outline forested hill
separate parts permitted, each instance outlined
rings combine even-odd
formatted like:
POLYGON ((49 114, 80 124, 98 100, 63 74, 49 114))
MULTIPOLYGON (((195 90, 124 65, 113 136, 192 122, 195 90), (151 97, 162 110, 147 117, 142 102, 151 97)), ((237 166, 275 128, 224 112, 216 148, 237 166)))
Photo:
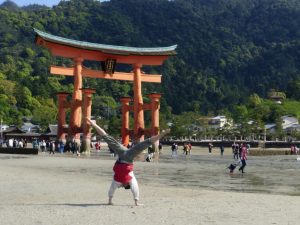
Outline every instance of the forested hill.
MULTIPOLYGON (((177 114, 187 111, 199 111, 205 114, 231 110, 233 105, 245 104, 249 96, 255 93, 264 98, 270 89, 286 92, 288 98, 300 100, 300 0, 294 0, 117 0, 103 2, 88 0, 69 0, 51 8, 43 6, 31 5, 21 8, 10 1, 3 3, 0 8, 0 115, 9 123, 15 123, 23 116, 31 116, 38 122, 45 124, 55 120, 55 92, 72 90, 72 79, 50 75, 48 69, 51 64, 62 65, 71 65, 72 61, 59 58, 52 58, 48 51, 35 45, 33 27, 61 37, 104 44, 140 47, 154 47, 178 44, 177 56, 170 59, 160 68, 145 68, 145 72, 158 72, 163 74, 162 85, 144 85, 145 92, 158 91, 163 92, 162 113, 166 114, 170 112, 177 114)), ((120 96, 131 95, 131 83, 114 82, 102 80, 86 79, 84 84, 97 89, 93 111, 101 114, 100 109, 107 107, 114 108, 120 96)), ((100 66, 88 61, 86 66, 96 68, 100 66)))

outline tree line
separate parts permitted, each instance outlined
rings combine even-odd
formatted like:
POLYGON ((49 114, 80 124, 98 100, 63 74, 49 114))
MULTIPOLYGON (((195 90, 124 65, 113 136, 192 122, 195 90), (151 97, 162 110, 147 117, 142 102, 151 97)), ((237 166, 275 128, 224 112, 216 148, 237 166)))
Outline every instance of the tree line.
MULTIPOLYGON (((265 123, 278 121, 281 115, 289 114, 299 117, 300 83, 300 28, 300 3, 296 0, 215 0, 211 1, 203 0, 112 0, 105 2, 90 0, 71 0, 61 2, 52 8, 36 5, 19 7, 11 1, 4 2, 0 7, 0 116, 6 124, 20 124, 24 118, 28 118, 46 128, 49 123, 56 123, 57 114, 55 93, 59 91, 72 92, 73 82, 71 77, 53 76, 48 72, 51 64, 71 66, 72 60, 52 57, 48 50, 35 45, 33 27, 61 37, 104 44, 140 47, 157 47, 178 44, 177 55, 171 58, 161 67, 144 67, 145 72, 163 74, 162 84, 143 84, 143 93, 149 93, 154 91, 163 93, 161 104, 161 124, 166 127, 168 122, 177 123, 178 117, 186 118, 186 113, 196 113, 199 117, 215 115, 226 115, 239 124, 252 119, 260 127, 265 123), (286 94, 285 99, 280 105, 268 100, 268 93, 271 88, 286 94)), ((84 86, 95 88, 97 92, 93 98, 93 113, 115 133, 119 133, 119 97, 132 95, 132 85, 128 82, 88 79, 84 79, 84 86)), ((98 70, 101 66, 94 62, 85 62, 85 66, 98 70)), ((121 69, 130 70, 131 68, 121 67, 121 69)))

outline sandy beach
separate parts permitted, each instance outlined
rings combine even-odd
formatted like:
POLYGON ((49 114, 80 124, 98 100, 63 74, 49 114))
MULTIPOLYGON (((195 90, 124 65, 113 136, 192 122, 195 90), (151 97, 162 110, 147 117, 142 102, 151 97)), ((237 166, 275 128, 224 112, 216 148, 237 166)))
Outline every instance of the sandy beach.
POLYGON ((269 224, 292 225, 300 223, 300 164, 294 156, 249 157, 245 175, 239 174, 237 170, 232 176, 226 168, 232 160, 230 150, 226 148, 224 157, 220 157, 217 150, 212 154, 208 154, 206 149, 193 149, 192 156, 186 157, 180 152, 177 160, 172 158, 168 147, 164 147, 164 151, 159 160, 154 162, 135 162, 135 174, 139 183, 142 206, 133 206, 131 190, 117 189, 114 199, 114 206, 107 205, 107 193, 113 175, 112 168, 115 158, 110 157, 106 150, 87 156, 76 157, 70 154, 57 154, 53 156, 43 152, 38 155, 0 155, 0 225, 62 225, 81 224, 88 225, 97 224, 114 225, 141 224, 145 225, 160 224, 172 225, 179 224, 224 224, 228 225, 255 224, 269 224))

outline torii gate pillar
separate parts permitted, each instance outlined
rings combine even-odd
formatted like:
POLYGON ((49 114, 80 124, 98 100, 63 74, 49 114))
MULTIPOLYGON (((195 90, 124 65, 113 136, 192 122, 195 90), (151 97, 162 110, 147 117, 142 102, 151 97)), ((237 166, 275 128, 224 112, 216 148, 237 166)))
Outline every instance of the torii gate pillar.
POLYGON ((74 138, 76 143, 77 142, 80 146, 80 131, 82 119, 82 110, 81 106, 82 102, 82 89, 81 91, 82 85, 82 65, 83 59, 81 58, 75 58, 74 61, 75 65, 74 66, 74 89, 72 97, 71 110, 69 133, 70 137, 67 138, 74 138))
MULTIPOLYGON (((151 102, 146 104, 141 105, 142 110, 143 109, 142 113, 145 110, 151 110, 151 127, 152 128, 148 129, 143 128, 143 129, 139 128, 137 135, 141 135, 153 136, 158 134, 159 132, 159 116, 160 102, 161 94, 157 93, 153 93, 149 95, 151 102)), ((141 137, 139 136, 134 136, 134 130, 130 130, 129 125, 129 112, 135 110, 134 105, 137 102, 133 102, 133 106, 130 105, 131 99, 130 97, 123 97, 120 99, 122 106, 122 127, 121 131, 122 137, 122 143, 125 147, 126 146, 128 145, 130 136, 132 136, 135 141, 136 141, 135 137, 141 137)), ((136 124, 134 124, 134 127, 136 127, 136 124)))
POLYGON ((67 101, 67 97, 69 94, 70 93, 63 92, 59 92, 58 94, 57 92, 58 104, 58 126, 57 135, 59 142, 63 142, 65 145, 66 141, 66 134, 64 130, 64 128, 66 125, 66 108, 69 108, 69 104, 70 105, 67 101))
MULTIPOLYGON (((67 96, 71 94, 65 92, 61 92, 57 93, 58 103, 58 130, 57 135, 59 143, 60 142, 66 143, 66 132, 71 138, 75 137, 77 133, 83 133, 83 138, 82 142, 81 151, 86 153, 90 153, 91 135, 91 130, 86 118, 91 118, 92 95, 96 90, 88 88, 83 88, 79 90, 83 92, 83 101, 77 101, 77 103, 80 108, 80 119, 81 117, 81 111, 83 111, 83 115, 82 126, 80 121, 79 127, 71 129, 67 128, 66 119, 66 109, 71 109, 71 115, 72 113, 72 109, 76 108, 71 104, 75 101, 67 102, 67 96), (75 133, 69 133, 74 131, 75 133)), ((79 139, 77 140, 74 141, 80 141, 79 139)), ((72 124, 72 121, 69 122, 72 124)), ((70 138, 69 139, 70 142, 70 138)))
POLYGON ((91 113, 92 107, 91 109, 92 103, 92 94, 96 92, 95 91, 94 89, 84 88, 86 89, 82 89, 83 95, 84 96, 83 103, 83 123, 82 127, 83 132, 82 149, 86 154, 90 154, 91 146, 91 129, 89 124, 87 124, 87 119, 85 118, 89 118, 91 117, 91 113))
POLYGON ((152 117, 151 126, 151 135, 153 136, 158 134, 159 132, 159 116, 160 102, 161 94, 157 93, 151 93, 153 94, 149 94, 149 96, 151 100, 151 119, 152 117))
POLYGON ((141 79, 141 69, 142 65, 138 64, 136 64, 135 63, 133 73, 134 71, 134 100, 133 98, 134 103, 133 107, 134 113, 134 123, 133 136, 134 142, 139 142, 144 140, 144 118, 143 103, 141 79))
POLYGON ((122 127, 121 129, 122 143, 124 146, 128 146, 130 137, 129 130, 129 116, 130 108, 129 104, 131 100, 131 98, 129 97, 122 97, 120 100, 122 104, 122 127))

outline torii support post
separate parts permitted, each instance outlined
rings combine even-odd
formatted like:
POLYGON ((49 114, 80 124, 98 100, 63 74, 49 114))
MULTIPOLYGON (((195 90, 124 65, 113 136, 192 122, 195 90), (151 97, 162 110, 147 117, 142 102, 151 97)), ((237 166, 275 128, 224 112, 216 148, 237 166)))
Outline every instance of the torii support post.
POLYGON ((159 132, 159 116, 160 102, 161 94, 157 93, 150 93, 149 96, 151 100, 151 135, 153 136, 158 134, 159 132))
POLYGON ((122 97, 120 100, 122 104, 122 127, 121 129, 122 143, 124 146, 128 146, 130 137, 129 132, 129 116, 130 108, 129 104, 131 100, 131 98, 129 97, 122 97))
POLYGON ((69 104, 67 101, 67 97, 69 94, 70 93, 63 92, 59 92, 57 93, 58 103, 58 124, 57 137, 59 142, 63 142, 65 145, 66 141, 66 134, 64 128, 66 125, 66 108, 69 108, 69 104))
POLYGON ((134 127, 133 132, 134 142, 139 142, 144 140, 144 118, 143 103, 141 83, 141 69, 142 65, 138 64, 135 64, 134 67, 134 97, 133 101, 134 101, 133 107, 134 113, 134 127))
MULTIPOLYGON (((150 106, 151 110, 151 136, 157 135, 159 132, 159 116, 160 102, 161 94, 157 93, 152 93, 148 95, 151 100, 150 106)), ((155 142, 152 146, 152 147, 155 151, 158 154, 155 154, 155 160, 158 160, 159 158, 159 151, 157 147, 158 147, 158 142, 159 142, 158 140, 156 144, 155 142)))
POLYGON ((75 58, 74 61, 74 89, 72 98, 71 109, 70 123, 69 132, 68 132, 72 139, 74 138, 75 140, 76 141, 80 147, 80 131, 82 119, 82 107, 81 109, 82 101, 82 89, 81 91, 82 85, 82 65, 83 59, 81 58, 75 58))
POLYGON ((81 150, 87 154, 90 154, 91 146, 91 128, 89 124, 87 124, 87 118, 89 118, 91 117, 91 113, 92 107, 91 109, 92 103, 92 94, 96 92, 95 91, 94 89, 84 88, 82 90, 84 98, 83 101, 83 126, 83 137, 81 150))

